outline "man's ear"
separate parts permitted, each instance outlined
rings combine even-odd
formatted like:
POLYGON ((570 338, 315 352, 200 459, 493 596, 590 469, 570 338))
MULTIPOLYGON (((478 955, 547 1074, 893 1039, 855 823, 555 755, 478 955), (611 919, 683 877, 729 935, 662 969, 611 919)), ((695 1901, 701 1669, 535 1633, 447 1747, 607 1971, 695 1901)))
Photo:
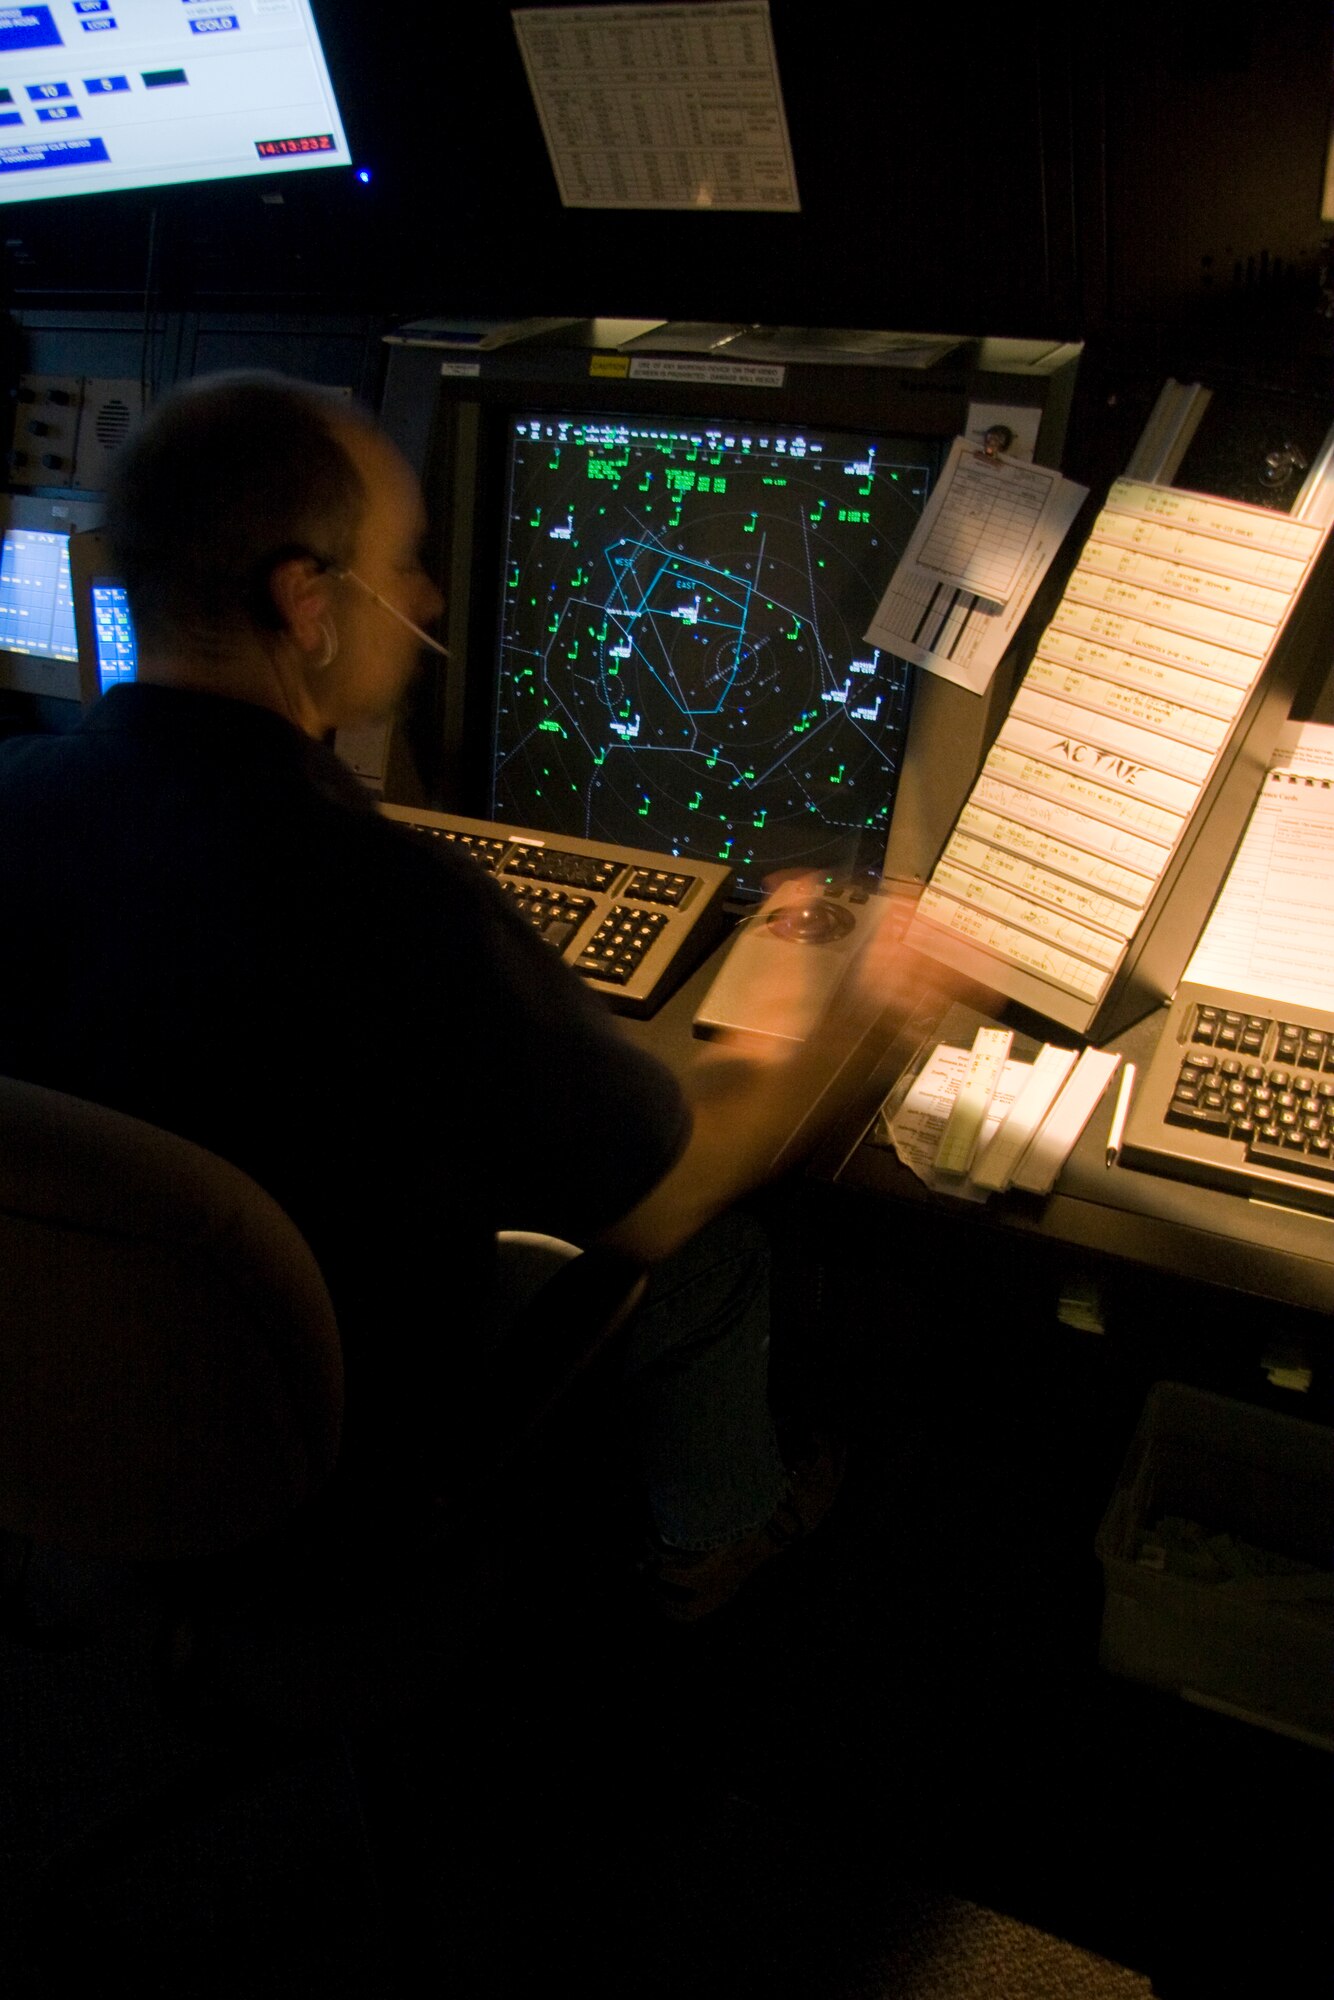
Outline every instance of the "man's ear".
POLYGON ((268 575, 268 600, 272 606, 272 621, 275 627, 286 633, 303 653, 316 653, 324 642, 322 627, 326 629, 331 613, 330 573, 310 555, 293 555, 276 563, 268 575))

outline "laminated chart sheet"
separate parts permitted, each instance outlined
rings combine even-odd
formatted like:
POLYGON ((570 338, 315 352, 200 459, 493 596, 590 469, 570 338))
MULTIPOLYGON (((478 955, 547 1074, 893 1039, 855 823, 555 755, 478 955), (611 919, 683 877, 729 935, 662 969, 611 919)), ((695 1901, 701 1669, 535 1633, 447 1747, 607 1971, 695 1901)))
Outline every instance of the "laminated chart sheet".
POLYGON ((910 942, 951 959, 950 942, 982 956, 979 977, 1074 1026, 1090 1020, 1119 965, 1321 545, 1323 528, 1264 509, 1130 480, 1115 483, 919 906, 910 942), (1038 988, 1054 989, 1055 1001, 1045 1004, 1038 988))
POLYGON ((514 26, 562 200, 565 207, 797 211, 800 204, 766 0, 691 0, 691 4, 519 8, 513 11, 514 26))

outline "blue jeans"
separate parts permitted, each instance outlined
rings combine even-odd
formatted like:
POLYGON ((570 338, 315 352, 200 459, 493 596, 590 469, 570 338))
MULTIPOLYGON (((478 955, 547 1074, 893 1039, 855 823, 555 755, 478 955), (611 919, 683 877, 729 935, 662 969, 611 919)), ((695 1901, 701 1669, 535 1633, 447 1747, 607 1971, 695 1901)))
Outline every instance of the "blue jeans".
POLYGON ((730 1211, 704 1227, 686 1246, 652 1268, 645 1298, 624 1334, 624 1390, 628 1423, 658 1534, 665 1544, 692 1550, 708 1550, 741 1538, 770 1519, 788 1487, 769 1406, 769 1258, 765 1233, 747 1216, 730 1211))

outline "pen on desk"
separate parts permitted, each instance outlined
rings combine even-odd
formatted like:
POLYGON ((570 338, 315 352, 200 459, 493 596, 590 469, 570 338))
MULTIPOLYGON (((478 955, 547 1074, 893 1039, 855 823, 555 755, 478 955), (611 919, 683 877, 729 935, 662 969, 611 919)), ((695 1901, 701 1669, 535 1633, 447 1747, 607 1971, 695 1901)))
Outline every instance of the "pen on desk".
POLYGON ((1135 1065, 1126 1061, 1122 1066, 1120 1082, 1110 1128, 1106 1150, 1106 1165, 1109 1169, 1117 1162, 1122 1142, 1125 1123, 1135 1079, 1135 1065))

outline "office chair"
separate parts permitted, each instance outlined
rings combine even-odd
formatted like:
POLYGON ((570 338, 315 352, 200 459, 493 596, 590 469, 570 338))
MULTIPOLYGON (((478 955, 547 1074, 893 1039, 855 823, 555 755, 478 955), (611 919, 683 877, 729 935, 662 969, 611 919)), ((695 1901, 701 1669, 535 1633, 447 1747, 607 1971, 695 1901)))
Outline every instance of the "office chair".
POLYGON ((600 1248, 580 1250, 566 1240, 531 1231, 503 1230, 498 1235, 498 1325, 488 1373, 492 1431, 488 1455, 491 1479, 502 1474, 522 1450, 529 1448, 550 1423, 571 1391, 607 1352, 641 1300, 648 1280, 645 1267, 619 1253, 600 1248))
MULTIPOLYGON (((10 1849, 32 1847, 34 1867, 19 1870, 16 1916, 47 1893, 52 1872, 85 1871, 123 1843, 208 1804, 291 1749, 313 1743, 346 1764, 357 1699, 302 1715, 303 1688, 279 1690, 278 1722, 255 1708, 253 1675, 229 1717, 227 1681, 209 1657, 209 1621, 216 1613, 230 1636, 259 1603, 261 1656, 286 1605, 284 1585, 303 1552, 300 1525, 318 1505, 337 1458, 343 1399, 341 1352, 332 1304, 312 1254, 291 1221, 246 1174, 191 1143, 122 1114, 38 1086, 0 1077, 0 1648, 6 1672, 42 1653, 103 1661, 107 1684, 135 1683, 135 1730, 155 1704, 172 1751, 140 1794, 124 1789, 124 1745, 109 1747, 110 1791, 94 1754, 76 1775, 94 1796, 11 1830, 10 1849)), ((521 1287, 477 1410, 479 1507, 486 1488, 551 1419, 567 1390, 630 1310, 644 1280, 620 1260, 529 1241, 536 1265, 521 1287)), ((22 1673, 8 1711, 22 1736, 22 1673)), ((354 1770, 348 1815, 361 1818, 354 1770)), ((70 1667, 83 1699, 88 1676, 70 1667)))
POLYGON ((190 1143, 117 1112, 30 1084, 0 1080, 0 1527, 76 1558, 158 1563, 219 1554, 251 1542, 314 1496, 333 1470, 342 1418, 342 1362, 332 1305, 311 1253, 278 1206, 239 1170, 190 1143))
MULTIPOLYGON (((126 1115, 35 1085, 0 1079, 0 1532, 74 1559, 160 1564, 224 1555, 254 1543, 314 1499, 334 1469, 342 1416, 342 1363, 333 1309, 313 1256, 291 1221, 245 1173, 194 1144, 126 1115)), ((483 1478, 497 1474, 550 1418, 570 1386, 629 1315, 643 1290, 644 1273, 622 1258, 523 1232, 505 1232, 500 1242, 509 1284, 505 1337, 493 1350, 476 1427, 483 1478)))
POLYGON ((255 1785, 274 1739, 248 1732, 253 1756, 238 1755, 238 1737, 221 1749, 191 1728, 178 1668, 184 1619, 196 1617, 245 1551, 259 1548, 315 1500, 335 1465, 342 1415, 342 1359, 332 1304, 310 1251, 278 1206, 242 1173, 194 1145, 119 1113, 26 1083, 0 1078, 0 1670, 4 1674, 8 1936, 42 1919, 110 1856, 184 1826, 255 1785))

